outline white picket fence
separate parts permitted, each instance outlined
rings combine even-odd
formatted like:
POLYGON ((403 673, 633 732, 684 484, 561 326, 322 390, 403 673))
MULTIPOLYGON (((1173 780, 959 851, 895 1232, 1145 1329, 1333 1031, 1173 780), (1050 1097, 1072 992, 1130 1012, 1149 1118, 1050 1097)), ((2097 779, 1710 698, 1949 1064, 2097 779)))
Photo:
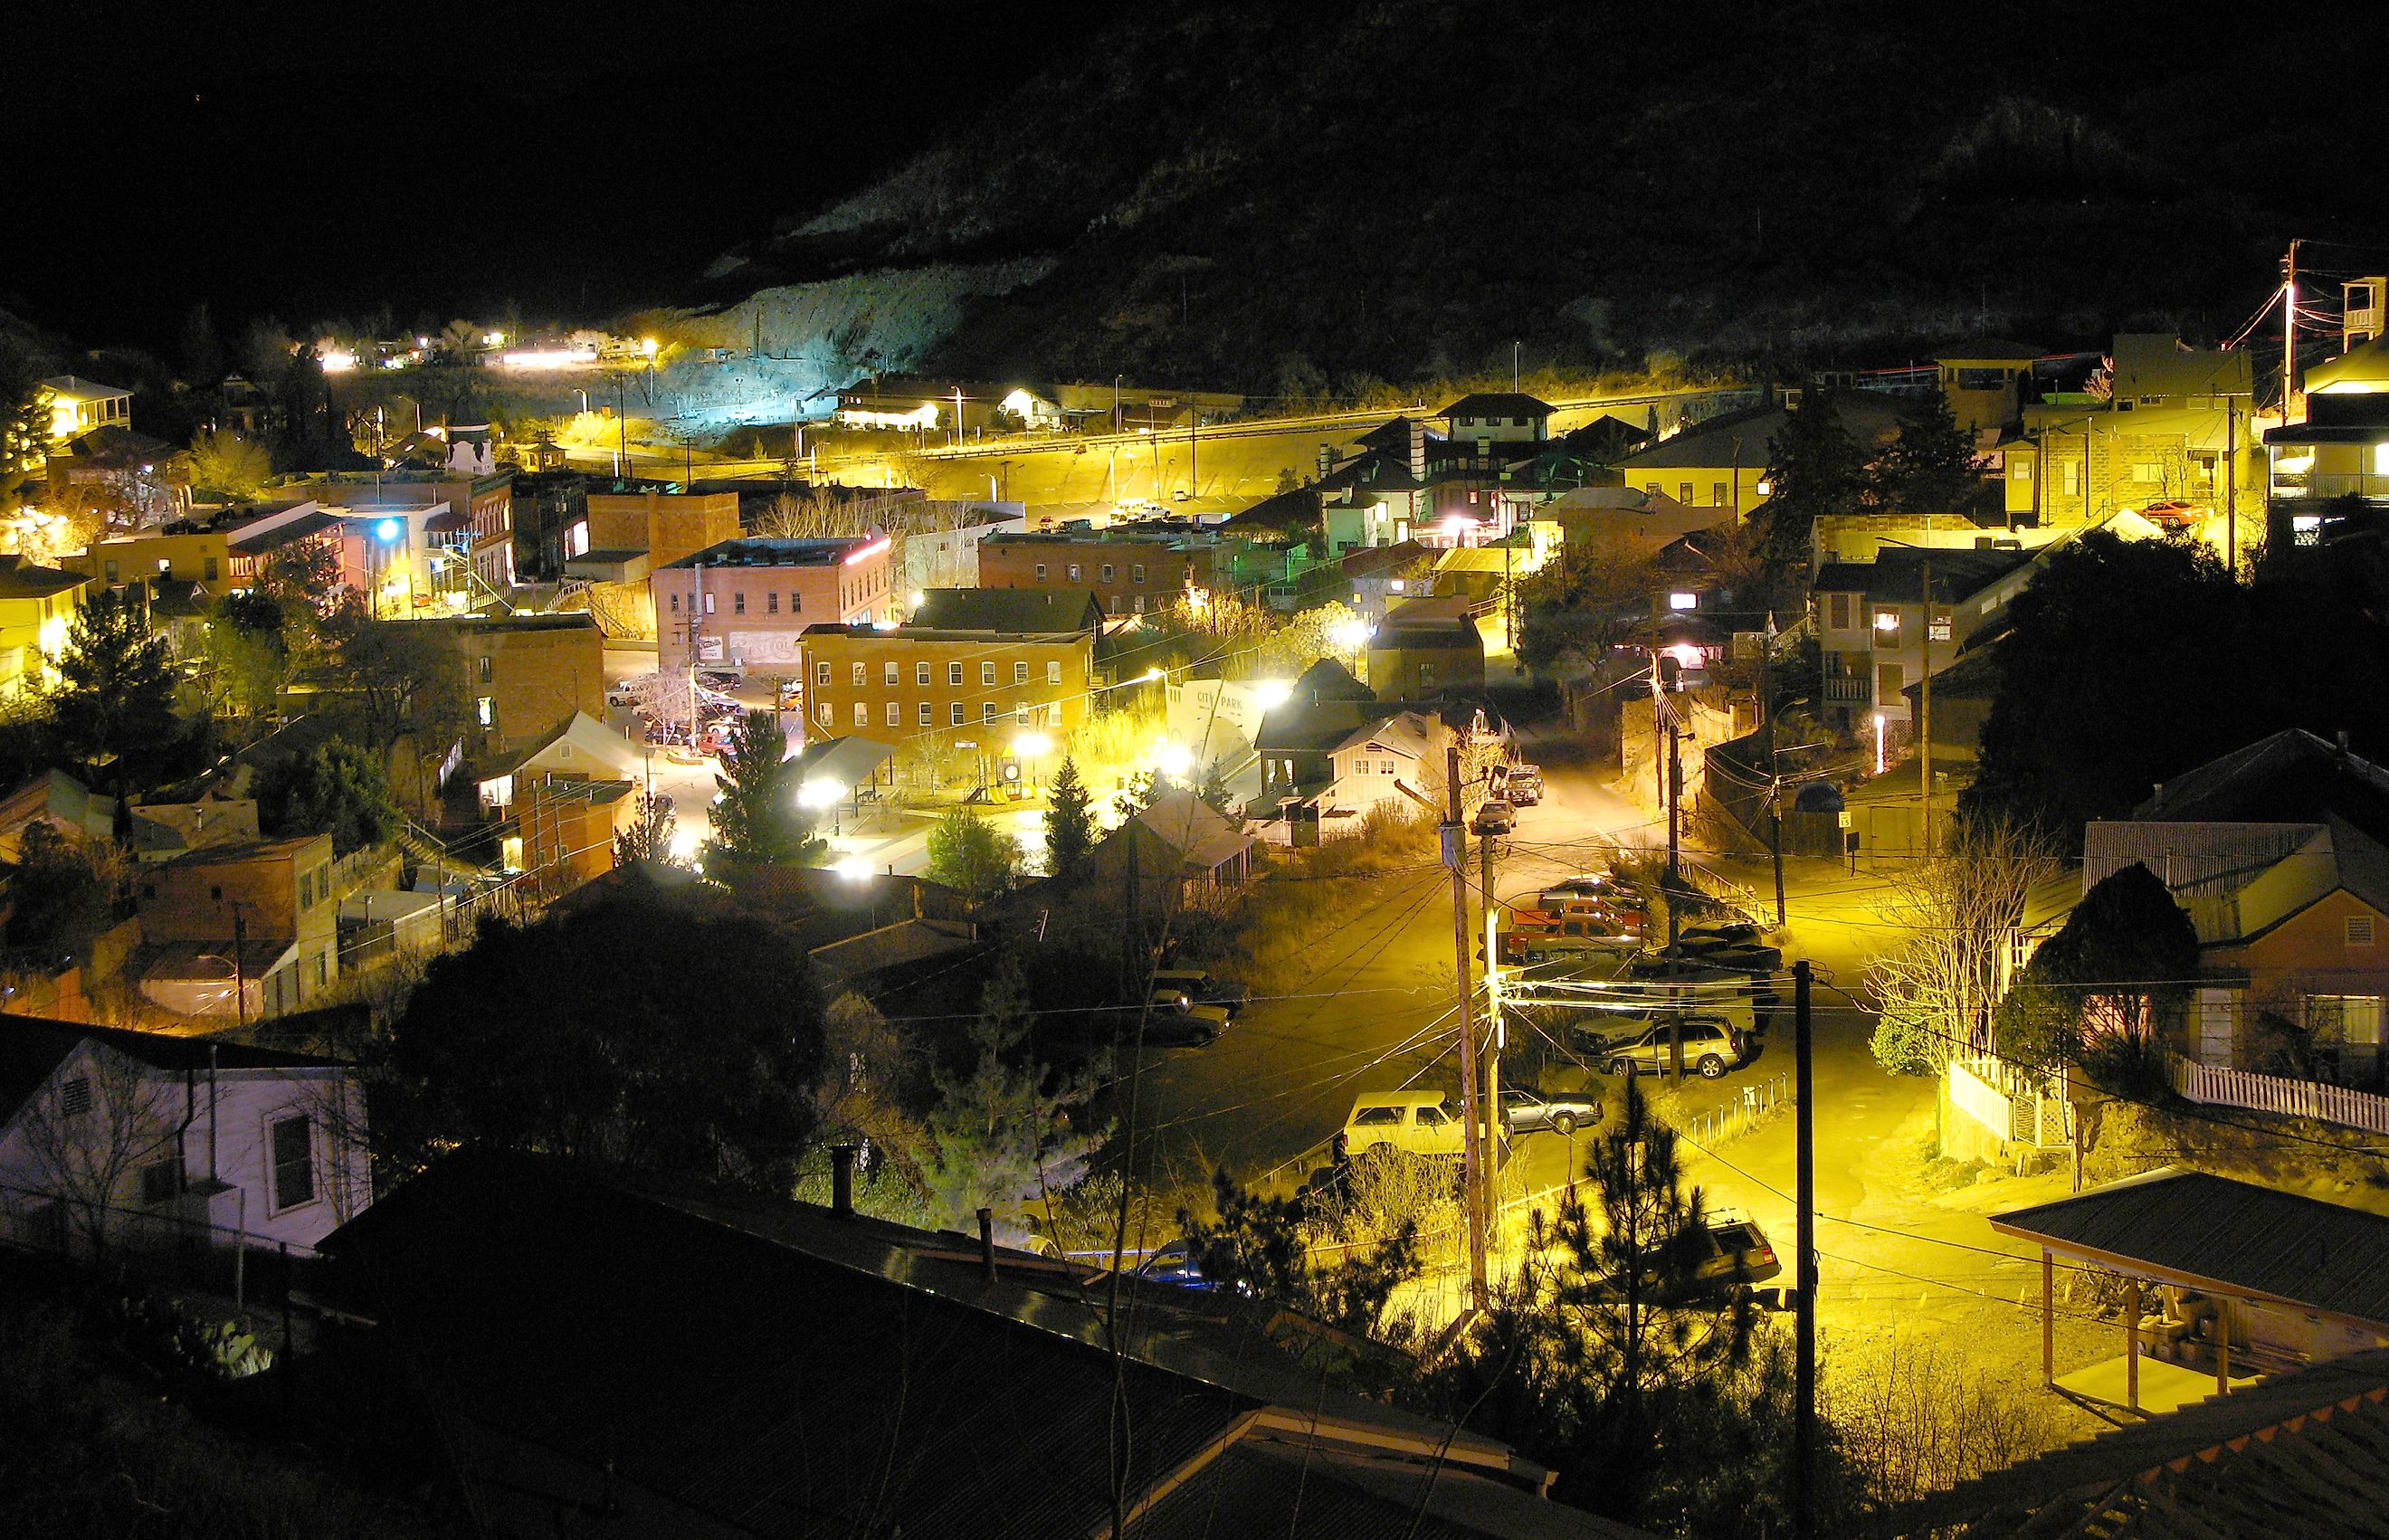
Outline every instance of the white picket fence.
POLYGON ((2066 1147, 2072 1139, 2072 1110, 2057 1080, 1991 1055, 1966 1055, 1954 1058, 1948 1065, 1948 1083, 1951 1103, 2000 1139, 2041 1149, 2066 1147))
POLYGON ((2208 1105, 2221 1105, 2323 1121, 2389 1136, 2389 1097, 2319 1082, 2285 1078, 2233 1069, 2205 1065, 2178 1054, 2169 1057, 2173 1089, 2186 1100, 2208 1105))

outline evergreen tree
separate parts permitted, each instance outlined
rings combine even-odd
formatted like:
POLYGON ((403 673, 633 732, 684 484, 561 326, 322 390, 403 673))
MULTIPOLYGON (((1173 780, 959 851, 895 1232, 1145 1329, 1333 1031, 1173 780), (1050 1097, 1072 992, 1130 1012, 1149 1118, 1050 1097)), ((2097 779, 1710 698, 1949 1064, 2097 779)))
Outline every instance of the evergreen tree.
POLYGON ((1218 812, 1227 814, 1233 800, 1233 795, 1228 781, 1226 762, 1224 757, 1212 760, 1208 766, 1198 795, 1199 799, 1218 812))
POLYGON ((45 462, 52 419, 50 388, 41 383, 41 364, 31 353, 15 347, 0 348, 0 512, 12 511, 25 495, 25 489, 35 482, 45 462))
POLYGON ((713 834, 705 847, 705 863, 738 865, 816 864, 826 851, 827 842, 815 835, 811 815, 799 805, 794 762, 786 757, 786 738, 774 712, 759 709, 744 712, 732 732, 716 783, 722 795, 712 812, 713 834))
POLYGON ((959 807, 944 815, 927 834, 928 872, 933 879, 963 892, 974 903, 983 902, 1008 888, 1018 872, 1023 855, 1018 841, 1002 833, 971 808, 959 807))
POLYGON ((672 808, 648 794, 642 793, 638 799, 637 809, 632 825, 616 835, 614 857, 616 867, 625 867, 645 861, 670 861, 676 820, 672 808))
POLYGON ((1905 515, 1970 515, 1982 502, 1987 490, 1971 435, 1957 423, 1947 396, 1936 390, 1922 401, 1902 424, 1893 443, 1882 454, 1872 472, 1873 500, 1884 511, 1905 515))
POLYGON ((335 737, 262 780, 258 792, 260 809, 269 825, 286 835, 329 833, 336 858, 394 840, 404 820, 391 795, 383 761, 377 754, 335 737))
POLYGON ((1066 756, 1050 786, 1051 807, 1046 818, 1047 870, 1052 875, 1064 875, 1073 871, 1093 847, 1096 838, 1092 808, 1092 795, 1076 769, 1074 758, 1066 756))
POLYGON ((58 733, 66 746, 92 768, 110 761, 106 782, 120 798, 128 785, 128 759, 163 745, 176 732, 172 650, 164 637, 152 633, 139 606, 121 591, 105 591, 92 598, 69 622, 65 648, 57 661, 57 681, 51 692, 58 733))
POLYGON ((1820 388, 1805 391, 1769 443, 1768 475, 1770 484, 1765 560, 1778 574, 1807 560, 1810 530, 1816 517, 1853 510, 1866 490, 1866 458, 1841 422, 1833 393, 1820 388))

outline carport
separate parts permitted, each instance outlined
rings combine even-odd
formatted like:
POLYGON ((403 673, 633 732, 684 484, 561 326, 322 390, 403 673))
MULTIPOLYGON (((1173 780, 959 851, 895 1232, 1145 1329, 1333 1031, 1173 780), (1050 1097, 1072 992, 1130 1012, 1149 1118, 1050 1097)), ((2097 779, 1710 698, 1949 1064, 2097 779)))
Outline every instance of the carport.
POLYGON ((2265 1374, 2389 1344, 2389 1217, 2206 1173, 2165 1168, 2040 1205, 1989 1216, 1994 1230, 2040 1246, 2042 1355, 2045 1385, 2061 1389, 2054 1368, 2055 1266, 2059 1258, 2120 1274, 2128 1283, 2124 1313, 2123 1405, 2142 1411, 2141 1358, 2163 1360, 2164 1400, 2177 1406, 2188 1397, 2184 1361, 2212 1360, 2214 1393, 2224 1394, 2253 1373, 2265 1374), (2145 1286, 2160 1293, 2153 1328, 2142 1309, 2145 1286))

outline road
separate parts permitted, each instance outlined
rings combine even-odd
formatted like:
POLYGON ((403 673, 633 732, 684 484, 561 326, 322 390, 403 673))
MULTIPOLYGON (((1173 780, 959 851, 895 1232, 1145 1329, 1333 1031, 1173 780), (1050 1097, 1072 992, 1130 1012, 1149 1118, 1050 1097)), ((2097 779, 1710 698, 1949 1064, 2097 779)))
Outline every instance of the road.
MULTIPOLYGON (((1790 862, 1785 959, 1808 958, 1820 977, 1814 1017, 1820 1322, 1830 1343, 1858 1359, 1903 1332, 1965 1343, 1967 1362, 2023 1380, 2038 1373, 2038 1256, 1993 1233, 1983 1215, 2070 1190, 2063 1176, 1994 1181, 1944 1194, 1931 1185, 1937 1098, 1933 1081, 1885 1075, 1868 1048, 1874 1022, 1859 989, 1868 961, 1886 933, 1874 912, 1886 875, 1864 869, 1853 878, 1832 861, 1790 862)), ((1157 1176, 1175 1184, 1203 1180, 1214 1166, 1284 1187, 1315 1166, 1357 1092, 1420 1084, 1457 1088, 1449 876, 1438 867, 1357 884, 1349 914, 1307 960, 1309 980, 1281 998, 1256 999, 1212 1049, 1147 1054, 1137 1116, 1157 1176)), ((1670 1108, 1683 1139, 1684 1172, 1714 1209, 1757 1218, 1789 1266, 1795 1231, 1794 1122, 1788 1112, 1714 1140, 1698 1115, 1777 1082, 1788 1110, 1792 1043, 1787 979, 1783 1005, 1752 1061, 1715 1083, 1691 1079, 1670 1108)), ((1527 750, 1545 766, 1547 796, 1497 850, 1496 897, 1511 900, 1569 872, 1600 868, 1612 846, 1664 844, 1664 834, 1564 741, 1530 733, 1527 750)), ((1586 1129, 1574 1139, 1537 1132, 1514 1142, 1505 1192, 1543 1195, 1513 1210, 1513 1232, 1579 1168, 1586 1129)), ((2059 1330, 2060 1371, 2115 1352, 2108 1336, 2070 1319, 2059 1330)), ((1719 866, 1757 892, 1768 881, 1765 862, 1719 866)), ((1615 1101, 1617 1088, 1596 1075, 1588 1083, 1615 1101)))

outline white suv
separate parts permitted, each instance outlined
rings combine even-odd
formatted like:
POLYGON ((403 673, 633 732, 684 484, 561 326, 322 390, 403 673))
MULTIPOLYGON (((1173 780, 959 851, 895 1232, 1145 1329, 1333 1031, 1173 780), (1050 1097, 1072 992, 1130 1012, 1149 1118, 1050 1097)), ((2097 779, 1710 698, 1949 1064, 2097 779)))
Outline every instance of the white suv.
POLYGON ((1337 1141, 1341 1153, 1351 1158, 1380 1147, 1419 1156, 1458 1156, 1463 1152, 1465 1133, 1463 1119, 1445 1105, 1443 1093, 1437 1091, 1363 1093, 1356 1098, 1337 1141))

